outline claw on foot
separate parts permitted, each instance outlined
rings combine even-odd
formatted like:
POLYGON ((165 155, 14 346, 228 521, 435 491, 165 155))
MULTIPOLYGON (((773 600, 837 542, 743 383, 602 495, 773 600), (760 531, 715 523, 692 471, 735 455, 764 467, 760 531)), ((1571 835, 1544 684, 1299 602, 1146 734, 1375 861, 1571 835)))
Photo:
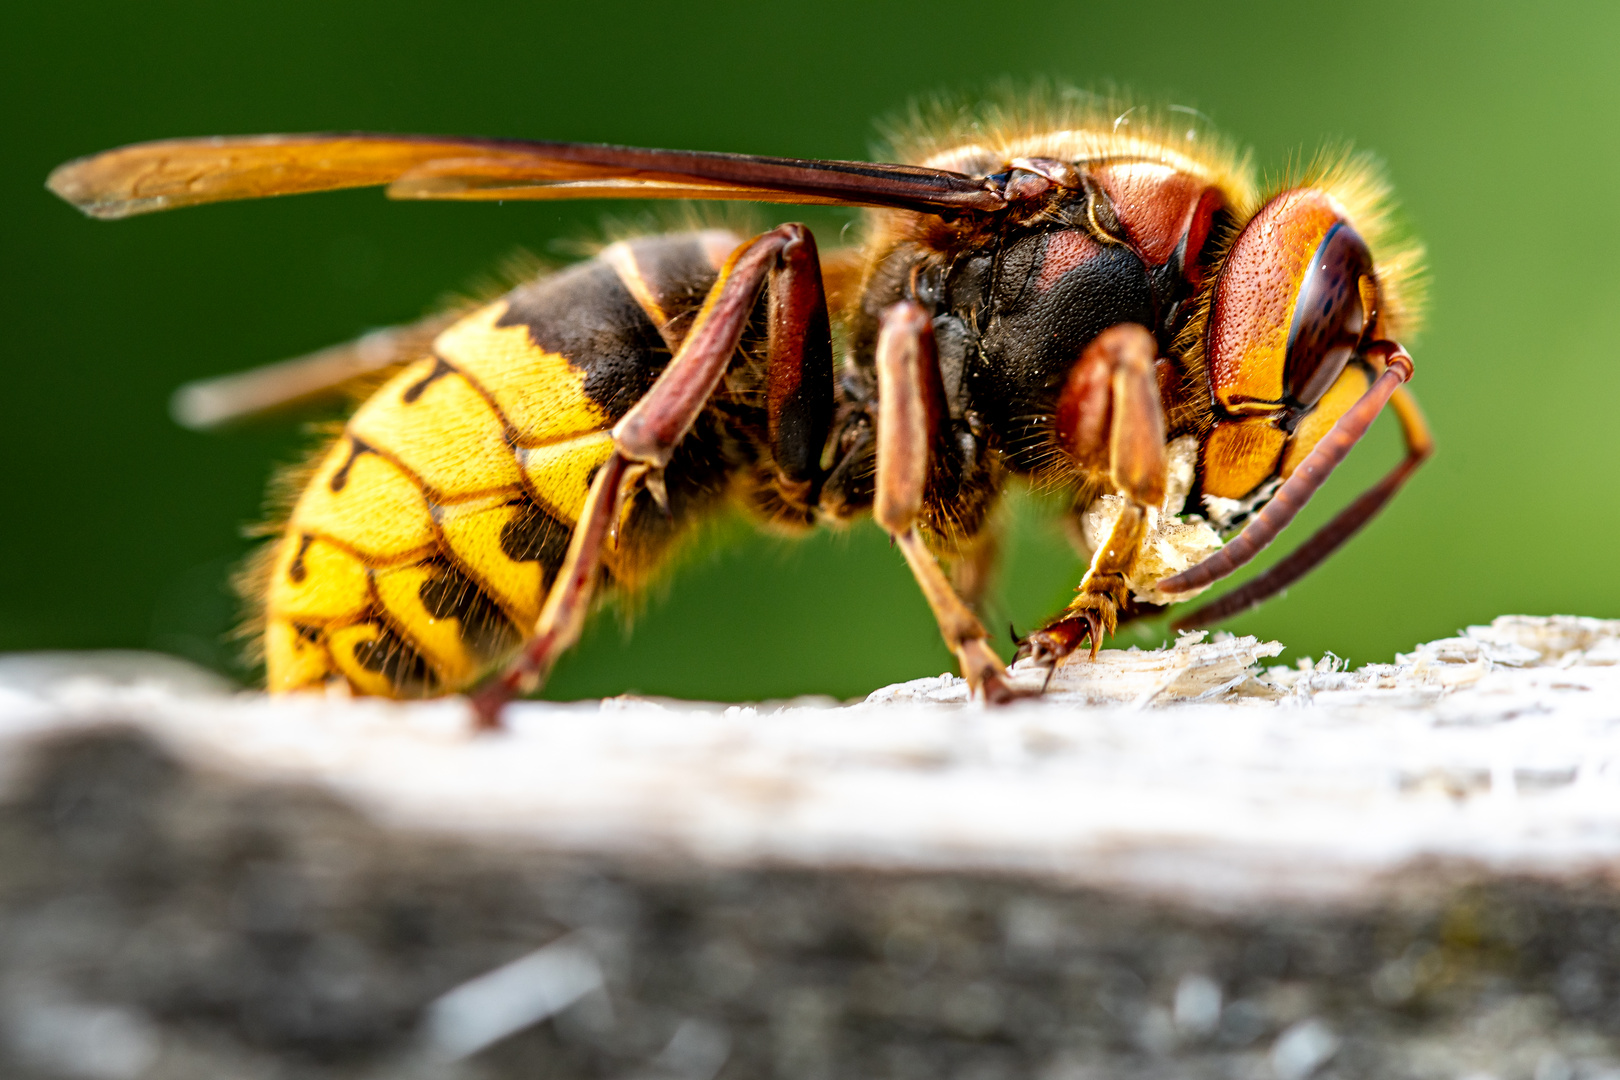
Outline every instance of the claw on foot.
POLYGON ((1090 640, 1090 659, 1095 662, 1104 636, 1101 616, 1094 610, 1087 610, 1084 615, 1088 625, 1088 636, 1090 640))
POLYGON ((999 673, 986 678, 981 688, 984 701, 990 705, 1001 705, 1009 703, 1023 696, 1027 696, 1027 692, 1021 692, 1014 687, 999 673))
POLYGON ((1021 688, 1014 685, 1002 675, 998 674, 985 680, 981 692, 986 703, 990 705, 1005 705, 1018 700, 1041 697, 1047 688, 1044 683, 1039 690, 1021 688))
POLYGON ((1016 659, 1030 658, 1036 666, 1046 667, 1046 676, 1040 692, 1045 693, 1058 663, 1071 654, 1085 641, 1090 642, 1090 659, 1095 660, 1107 631, 1103 616, 1095 610, 1083 610, 1030 634, 1020 642, 1016 659))
POLYGON ((541 680, 536 672, 516 672, 490 678, 479 688, 469 694, 467 699, 473 714, 473 727, 475 732, 498 732, 507 728, 503 718, 504 709, 512 700, 534 692, 538 687, 541 680))
POLYGON ((473 715, 473 727, 476 732, 491 732, 503 730, 504 726, 501 715, 504 706, 509 699, 509 694, 505 692, 497 680, 474 693, 468 699, 473 715))
POLYGON ((1005 667, 984 638, 973 638, 962 642, 957 651, 962 673, 969 683, 970 695, 979 695, 988 705, 1001 705, 1029 695, 1028 691, 1020 691, 1007 680, 1005 667))

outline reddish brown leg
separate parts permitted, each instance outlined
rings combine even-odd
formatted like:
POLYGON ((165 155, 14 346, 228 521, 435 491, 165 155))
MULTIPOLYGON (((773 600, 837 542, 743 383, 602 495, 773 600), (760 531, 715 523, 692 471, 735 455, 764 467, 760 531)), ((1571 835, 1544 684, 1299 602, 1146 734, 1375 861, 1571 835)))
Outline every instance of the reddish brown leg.
POLYGON ((878 381, 877 461, 873 513, 876 522, 894 537, 935 616, 945 642, 956 656, 971 693, 982 694, 986 702, 1001 703, 1015 696, 1006 679, 1002 662, 988 644, 985 628, 957 595, 918 529, 935 446, 939 439, 946 413, 931 320, 919 303, 907 301, 895 304, 883 312, 875 359, 878 381))
POLYGON ((1107 472, 1112 488, 1127 499, 1106 540, 1099 547, 1073 601, 1062 614, 1020 644, 1019 654, 1050 668, 1089 639, 1093 659, 1105 636, 1115 631, 1120 612, 1130 601, 1127 579, 1148 529, 1148 510, 1164 502, 1166 482, 1165 428, 1155 372, 1157 342, 1147 330, 1133 323, 1109 328, 1085 348, 1070 374, 1059 402, 1057 420, 1063 446, 1082 468, 1107 472))
POLYGON ((681 440, 695 424, 724 375, 768 279, 774 281, 768 382, 772 383, 823 359, 830 364, 830 343, 816 340, 816 333, 827 335, 825 304, 818 276, 807 284, 801 277, 816 272, 814 243, 804 226, 788 223, 740 245, 724 265, 679 350, 649 391, 614 427, 615 452, 596 474, 566 555, 531 636, 508 667, 471 697, 478 727, 498 728, 500 711, 509 699, 538 688, 561 653, 578 641, 603 553, 620 518, 624 499, 642 483, 658 498, 663 490, 662 474, 681 440))
POLYGON ((821 473, 820 463, 834 411, 833 366, 829 314, 816 244, 812 235, 801 228, 799 236, 785 244, 781 253, 781 270, 772 276, 769 292, 769 344, 767 404, 768 429, 778 473, 778 485, 790 500, 808 506, 821 473))
MULTIPOLYGON (((1251 609, 1282 591, 1328 557, 1377 514, 1433 451, 1432 437, 1422 412, 1403 384, 1411 375, 1410 360, 1397 345, 1387 368, 1374 385, 1340 420, 1266 507, 1261 517, 1286 493, 1292 495, 1278 519, 1259 531, 1252 545, 1234 553, 1233 558, 1211 566, 1261 523, 1258 516, 1233 542, 1203 562, 1161 584, 1161 588, 1182 583, 1208 566, 1217 578, 1244 564, 1281 530, 1362 435, 1387 399, 1401 424, 1408 454, 1400 463, 1294 551, 1248 583, 1172 622, 1174 630, 1205 628, 1251 609), (1296 493, 1287 492, 1295 479, 1314 466, 1296 493)), ((1200 578, 1186 587, 1195 588, 1204 583, 1200 578)))
POLYGON ((536 690, 548 674, 557 657, 577 640, 587 614, 602 552, 617 517, 624 497, 646 470, 616 453, 597 471, 562 565, 549 592, 533 633, 515 659, 498 675, 471 696, 477 729, 490 730, 500 728, 500 711, 510 698, 536 690))

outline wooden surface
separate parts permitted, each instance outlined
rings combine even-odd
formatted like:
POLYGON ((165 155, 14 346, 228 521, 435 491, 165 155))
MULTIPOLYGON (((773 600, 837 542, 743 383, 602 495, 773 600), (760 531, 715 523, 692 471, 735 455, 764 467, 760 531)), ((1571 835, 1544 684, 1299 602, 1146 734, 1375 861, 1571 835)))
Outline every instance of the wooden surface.
POLYGON ((408 705, 233 693, 194 668, 138 654, 0 657, 0 1049, 7 1076, 242 1076, 989 1077, 1604 1077, 1620 1065, 1620 622, 1512 617, 1355 672, 1334 661, 1267 668, 1280 647, 1242 638, 1184 641, 1161 651, 1110 651, 1059 670, 1046 699, 996 711, 965 701, 961 681, 948 675, 885 688, 858 704, 702 705, 628 699, 515 708, 508 733, 473 737, 459 702, 408 705))

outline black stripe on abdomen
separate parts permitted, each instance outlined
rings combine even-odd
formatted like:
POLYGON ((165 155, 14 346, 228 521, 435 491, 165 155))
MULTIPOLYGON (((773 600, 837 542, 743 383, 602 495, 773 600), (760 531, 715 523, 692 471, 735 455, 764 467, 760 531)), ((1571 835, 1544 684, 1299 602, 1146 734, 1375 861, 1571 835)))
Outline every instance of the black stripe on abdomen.
POLYGON ((630 260, 616 259, 634 279, 628 285, 609 259, 598 257, 514 290, 507 298, 508 308, 497 326, 524 325, 537 347, 563 356, 585 375, 584 391, 616 422, 648 391, 671 357, 671 341, 678 343, 717 276, 714 260, 719 233, 695 233, 641 238, 617 246, 629 250, 630 260))

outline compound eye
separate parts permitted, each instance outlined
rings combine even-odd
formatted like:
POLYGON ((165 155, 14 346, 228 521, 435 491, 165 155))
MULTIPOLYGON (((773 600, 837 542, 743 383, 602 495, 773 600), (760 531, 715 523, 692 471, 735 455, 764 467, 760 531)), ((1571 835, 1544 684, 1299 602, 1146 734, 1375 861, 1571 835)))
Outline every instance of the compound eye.
POLYGON ((1362 302, 1362 279, 1373 280, 1373 259, 1364 241, 1349 224, 1340 220, 1326 233, 1302 279, 1289 332, 1284 379, 1288 398, 1302 406, 1314 406, 1337 379, 1356 350, 1368 317, 1362 302))

